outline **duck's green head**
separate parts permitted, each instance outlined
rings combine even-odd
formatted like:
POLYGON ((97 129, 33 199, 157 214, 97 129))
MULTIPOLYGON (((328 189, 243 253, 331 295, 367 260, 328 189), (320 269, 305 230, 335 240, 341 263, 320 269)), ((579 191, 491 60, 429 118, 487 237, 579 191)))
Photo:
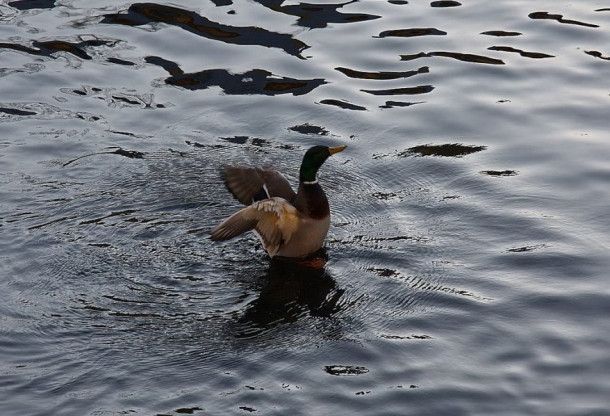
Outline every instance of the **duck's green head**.
POLYGON ((312 182, 316 181, 316 176, 317 172, 327 158, 336 153, 343 151, 347 146, 344 145, 335 147, 330 147, 318 145, 310 148, 305 154, 300 169, 300 182, 312 182))

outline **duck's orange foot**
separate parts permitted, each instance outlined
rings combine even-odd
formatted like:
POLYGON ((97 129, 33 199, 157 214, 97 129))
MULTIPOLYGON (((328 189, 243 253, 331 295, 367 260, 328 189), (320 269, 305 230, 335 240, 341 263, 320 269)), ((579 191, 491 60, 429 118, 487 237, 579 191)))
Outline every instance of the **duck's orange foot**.
POLYGON ((306 259, 302 260, 296 260, 295 263, 303 267, 307 267, 315 269, 320 269, 324 268, 326 264, 326 260, 322 258, 317 257, 317 258, 306 259))

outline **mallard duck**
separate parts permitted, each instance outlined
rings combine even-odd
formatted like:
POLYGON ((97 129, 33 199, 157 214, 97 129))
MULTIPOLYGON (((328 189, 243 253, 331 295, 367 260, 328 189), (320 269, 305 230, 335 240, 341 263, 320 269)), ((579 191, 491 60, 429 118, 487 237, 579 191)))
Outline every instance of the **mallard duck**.
POLYGON ((316 252, 322 247, 330 225, 330 212, 328 200, 317 179, 317 172, 328 157, 343 150, 348 146, 329 147, 320 145, 312 147, 305 153, 300 167, 298 191, 295 193, 284 176, 276 170, 238 166, 225 167, 224 177, 226 186, 236 199, 249 206, 242 209, 226 219, 211 232, 210 238, 214 241, 228 240, 251 230, 257 234, 270 257, 278 256, 293 258, 303 258, 316 252))

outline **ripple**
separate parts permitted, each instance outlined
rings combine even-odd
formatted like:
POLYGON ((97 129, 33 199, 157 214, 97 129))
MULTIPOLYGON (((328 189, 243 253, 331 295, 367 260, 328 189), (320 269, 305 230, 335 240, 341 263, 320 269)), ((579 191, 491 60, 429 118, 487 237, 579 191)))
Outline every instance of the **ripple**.
POLYGON ((174 412, 178 414, 195 414, 197 411, 197 413, 201 411, 202 413, 204 410, 204 409, 200 407, 195 406, 193 407, 186 407, 175 409, 174 412))
POLYGON ((408 37, 431 36, 442 36, 447 35, 447 32, 434 28, 408 28, 406 29, 387 30, 379 33, 378 38, 395 37, 408 37))
POLYGON ((327 244, 331 252, 337 253, 338 262, 334 267, 340 277, 348 284, 344 297, 353 306, 347 310, 350 316, 383 326, 389 320, 411 315, 428 303, 428 299, 447 291, 431 289, 413 292, 400 268, 418 275, 425 274, 422 280, 431 282, 443 278, 442 273, 428 274, 431 259, 437 252, 436 244, 430 234, 418 232, 411 219, 394 213, 405 212, 407 206, 417 207, 427 195, 420 189, 431 185, 422 183, 427 179, 414 173, 408 184, 397 178, 405 173, 400 160, 384 162, 384 175, 378 175, 377 158, 370 165, 361 163, 355 168, 351 168, 351 161, 341 170, 331 172, 334 180, 327 185, 329 196, 338 193, 340 197, 331 199, 333 211, 331 230, 327 244))
POLYGON ((411 156, 430 156, 453 157, 460 157, 485 150, 488 148, 484 146, 466 145, 458 143, 454 143, 452 144, 447 144, 437 145, 427 144, 415 146, 393 154, 379 154, 375 155, 375 158, 379 159, 390 156, 401 158, 411 156))
POLYGON ((411 102, 391 101, 386 101, 385 104, 380 106, 380 108, 385 109, 387 109, 399 107, 409 107, 418 104, 422 104, 426 102, 411 102))
POLYGON ((522 36, 522 33, 513 31, 493 30, 489 31, 481 32, 481 34, 486 35, 500 37, 511 37, 522 36))
POLYGON ((547 54, 538 52, 530 52, 515 48, 506 46, 493 46, 488 48, 488 50, 510 52, 517 53, 522 56, 525 57, 536 59, 548 58, 552 58, 555 56, 547 54))
POLYGON ((486 64, 493 65, 504 65, 504 62, 501 60, 480 55, 464 53, 452 52, 440 51, 435 52, 423 52, 416 54, 404 55, 400 55, 402 61, 409 61, 422 58, 429 57, 446 57, 461 61, 472 63, 486 64))
POLYGON ((484 170, 486 171, 481 171, 480 173, 495 177, 518 176, 518 172, 514 170, 504 170, 500 171, 496 170, 484 170))
POLYGON ((337 67, 334 69, 351 78, 355 78, 371 80, 389 80, 403 78, 408 78, 420 74, 425 73, 429 73, 429 67, 422 67, 417 70, 413 71, 393 72, 369 72, 359 71, 347 68, 341 67, 337 67))
POLYGON ((31 55, 55 58, 54 54, 58 52, 65 52, 73 55, 81 59, 88 60, 94 59, 85 49, 106 46, 112 46, 116 44, 116 41, 104 39, 99 39, 95 37, 92 39, 84 39, 77 42, 73 42, 62 40, 36 41, 32 41, 32 48, 21 44, 1 42, 0 48, 23 52, 27 53, 31 55))
POLYGON ((154 95, 149 93, 138 93, 128 89, 119 90, 112 88, 106 88, 87 85, 83 85, 78 88, 60 88, 60 91, 65 94, 82 98, 86 97, 104 101, 108 107, 115 108, 129 108, 152 109, 160 109, 172 106, 170 103, 157 103, 154 95))
POLYGON ((349 102, 345 100, 331 99, 324 99, 319 102, 322 104, 324 104, 338 107, 342 109, 350 110, 363 111, 367 111, 367 108, 362 106, 357 105, 349 102))
POLYGON ((175 64, 158 57, 146 57, 147 62, 160 65, 169 72, 172 76, 163 80, 166 84, 192 90, 200 90, 209 88, 213 86, 219 86, 225 94, 234 95, 249 95, 253 94, 272 95, 291 93, 296 96, 306 94, 326 83, 324 79, 313 79, 305 80, 274 76, 271 72, 260 69, 255 69, 239 74, 233 74, 223 69, 211 69, 193 73, 185 73, 175 64))
POLYGON ((448 7, 457 7, 462 5, 460 2, 452 0, 441 0, 439 1, 432 1, 431 3, 431 7, 441 7, 439 8, 448 7))
POLYGON ((8 76, 14 74, 18 74, 22 73, 27 74, 33 74, 44 70, 45 66, 41 64, 31 63, 26 63, 20 68, 0 68, 0 77, 8 76))
MULTIPOLYGON (((440 292, 472 298, 479 301, 489 301, 491 299, 480 296, 466 290, 450 287, 434 281, 430 276, 423 275, 407 276, 396 270, 383 268, 374 268, 367 270, 383 277, 394 278, 406 281, 411 288, 431 293, 440 292)), ((396 295, 394 294, 386 294, 384 298, 393 297, 396 295)))
POLYGON ((517 253, 534 251, 540 249, 545 248, 548 246, 545 244, 540 244, 536 245, 526 246, 508 249, 505 251, 510 252, 517 253))
POLYGON ((328 136, 330 132, 323 127, 318 126, 307 123, 300 125, 296 125, 288 128, 289 131, 292 131, 307 135, 328 136))
POLYGON ((434 89, 434 87, 430 85, 423 85, 421 86, 413 87, 409 87, 395 88, 379 90, 361 89, 361 91, 369 94, 376 95, 413 95, 426 94, 432 92, 434 89))
MULTIPOLYGON (((77 295, 78 301, 88 320, 105 326, 109 332, 135 326, 140 328, 132 342, 145 342, 145 332, 163 331, 178 321, 182 322, 187 332, 204 322, 208 329, 220 333, 207 341, 208 345, 236 340, 256 339, 259 345, 294 345, 296 337, 282 334, 287 325, 299 322, 305 327, 320 327, 319 319, 328 319, 346 308, 349 302, 328 271, 275 263, 265 272, 266 254, 249 243, 236 245, 232 248, 213 245, 204 254, 200 252, 202 242, 200 234, 187 232, 193 222, 211 224, 218 220, 202 217, 197 209, 208 202, 196 199, 202 197, 202 193, 173 187, 173 191, 167 193, 166 182, 170 178, 177 183, 188 182, 196 186, 200 181, 218 189, 225 189, 214 167, 205 162, 197 169, 199 158, 215 158, 229 146, 249 144, 248 139, 239 143, 228 141, 225 147, 193 147, 195 153, 186 157, 168 153, 146 153, 140 163, 148 164, 149 174, 135 168, 129 176, 121 172, 103 187, 108 189, 101 198, 96 194, 84 195, 69 202, 73 211, 83 210, 81 216, 67 222, 60 218, 46 228, 71 228, 73 237, 82 232, 80 248, 75 247, 47 266, 44 272, 68 282, 79 278, 82 269, 99 278, 100 289, 77 295), (214 273, 219 279, 203 278, 206 273, 214 273), (143 274, 144 269, 157 272, 143 274), (104 237, 110 232, 111 242, 104 237), (109 279, 113 284, 105 284, 104 279, 109 279), (189 212, 196 216, 188 220, 189 212), (124 201, 117 205, 117 197, 124 201)), ((341 331, 333 327, 324 335, 330 337, 341 336, 341 331)), ((223 214, 208 208, 207 213, 215 218, 223 214)))
POLYGON ((230 44, 245 45, 255 45, 281 49, 289 54, 304 59, 300 53, 309 46, 290 35, 277 33, 258 27, 237 27, 221 24, 210 20, 194 12, 176 7, 151 3, 135 3, 130 5, 125 13, 106 14, 100 22, 104 24, 115 24, 131 26, 141 26, 153 23, 163 23, 179 27, 187 31, 202 37, 230 44))
POLYGON ((0 123, 5 122, 14 122, 26 119, 53 120, 62 119, 78 119, 93 122, 101 120, 101 116, 96 115, 85 112, 74 112, 69 110, 65 110, 55 106, 39 102, 14 102, 10 103, 0 103, 0 123))
POLYGON ((413 334, 408 336, 396 335, 381 334, 380 337, 381 338, 393 340, 425 340, 434 339, 431 336, 423 334, 413 334))
POLYGON ((313 29, 325 28, 332 23, 354 23, 367 21, 381 18, 381 16, 361 13, 343 13, 338 10, 354 2, 354 0, 343 3, 334 4, 312 3, 302 3, 285 5, 283 0, 256 0, 256 2, 276 12, 298 17, 297 25, 313 29))
POLYGON ((369 372, 368 368, 362 366, 346 365, 327 365, 324 369, 328 374, 336 376, 355 376, 365 374, 369 372))
POLYGON ((595 24, 588 23, 575 20, 565 19, 564 20, 563 15, 559 14, 554 14, 547 12, 532 12, 527 16, 531 19, 537 20, 542 19, 554 20, 560 23, 587 27, 594 28, 599 28, 599 26, 595 24))
POLYGON ((50 9, 55 7, 55 0, 16 0, 12 1, 7 2, 10 6, 23 11, 27 10, 38 9, 50 9))
POLYGON ((597 51, 584 51, 586 54, 594 57, 599 59, 606 60, 610 60, 610 56, 603 56, 601 52, 597 51))
POLYGON ((65 162, 62 166, 65 167, 75 162, 84 158, 96 155, 109 154, 114 154, 132 159, 144 159, 145 153, 138 151, 131 150, 127 150, 120 148, 116 148, 118 149, 101 152, 96 152, 91 154, 83 155, 65 162))
POLYGON ((14 108, 0 107, 0 112, 7 114, 10 116, 29 116, 36 115, 39 113, 30 111, 18 109, 19 108, 14 108))

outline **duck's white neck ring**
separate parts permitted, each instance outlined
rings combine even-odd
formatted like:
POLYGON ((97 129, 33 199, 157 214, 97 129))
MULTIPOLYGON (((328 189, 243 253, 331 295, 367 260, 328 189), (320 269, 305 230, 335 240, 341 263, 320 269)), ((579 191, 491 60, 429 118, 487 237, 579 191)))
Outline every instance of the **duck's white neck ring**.
POLYGON ((317 177, 314 181, 302 181, 303 184, 308 185, 313 185, 318 183, 317 177))

